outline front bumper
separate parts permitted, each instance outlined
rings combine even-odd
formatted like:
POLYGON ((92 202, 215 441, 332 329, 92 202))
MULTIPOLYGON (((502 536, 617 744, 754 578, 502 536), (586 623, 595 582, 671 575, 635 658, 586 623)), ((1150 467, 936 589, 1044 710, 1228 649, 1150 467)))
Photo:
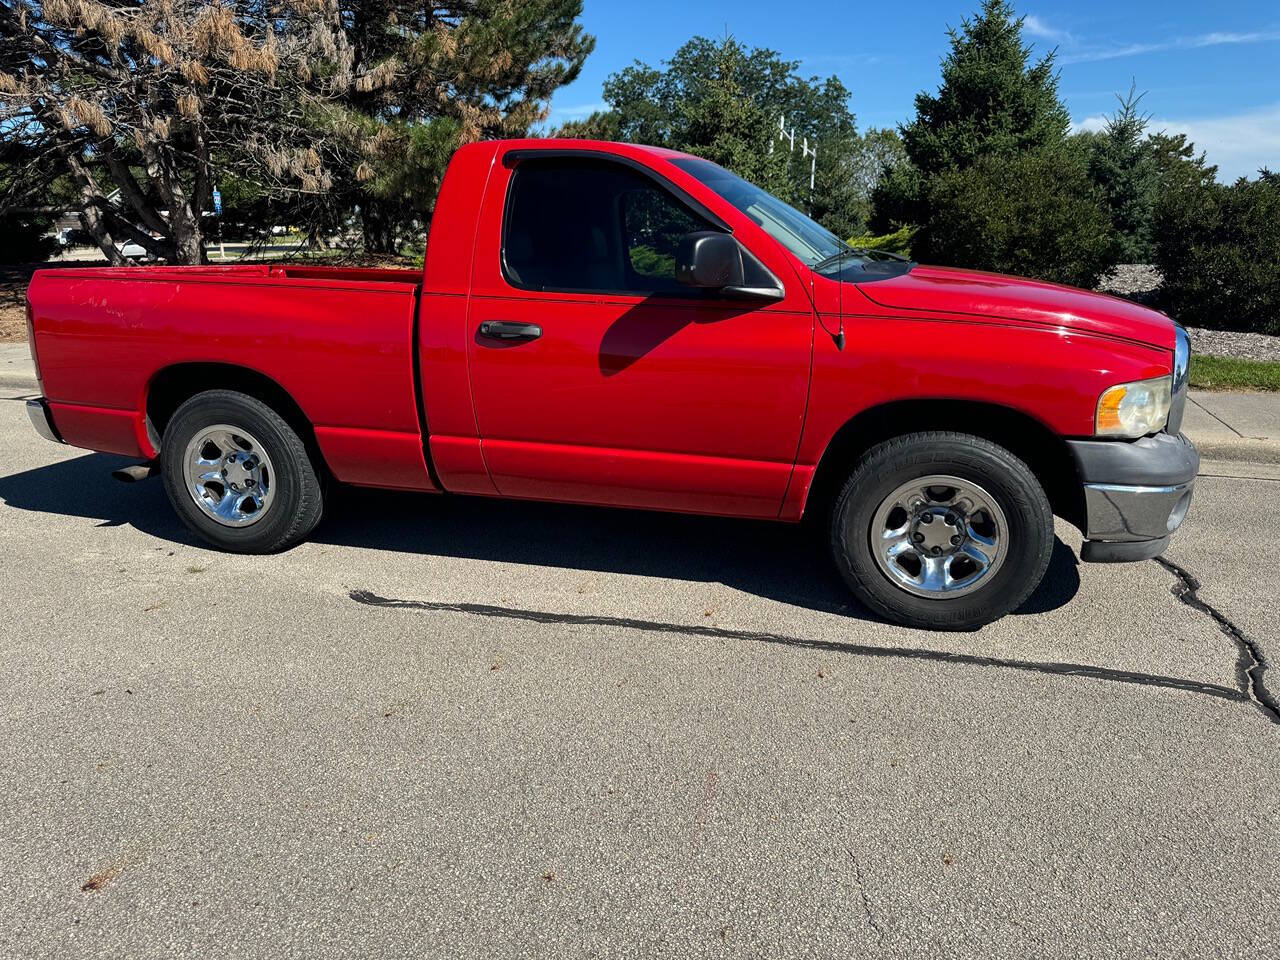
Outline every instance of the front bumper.
POLYGON ((1200 458, 1193 445, 1182 435, 1161 434, 1132 441, 1071 440, 1070 444, 1083 483, 1086 541, 1081 552, 1082 560, 1100 562, 1139 560, 1159 555, 1185 517, 1192 498, 1200 458))
POLYGON ((26 408, 33 426, 39 435, 48 440, 60 443, 64 442, 55 425, 46 400, 41 398, 26 401, 26 408))

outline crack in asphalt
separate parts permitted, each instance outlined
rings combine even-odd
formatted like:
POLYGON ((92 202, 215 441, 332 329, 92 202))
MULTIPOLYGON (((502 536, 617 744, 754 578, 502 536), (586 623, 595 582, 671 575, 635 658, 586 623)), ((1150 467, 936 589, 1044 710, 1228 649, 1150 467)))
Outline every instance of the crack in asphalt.
POLYGON ((855 878, 858 885, 862 908, 866 919, 871 928, 875 931, 879 944, 883 945, 884 939, 884 931, 872 912, 870 901, 863 878, 858 857, 851 849, 849 853, 855 870, 855 878))
POLYGON ((1223 613, 1197 595, 1202 585, 1189 571, 1164 557, 1154 557, 1155 562, 1174 575, 1177 582, 1170 590, 1181 602, 1209 617, 1217 624, 1222 632, 1234 641, 1237 647, 1237 675, 1240 693, 1253 703, 1274 723, 1280 724, 1280 705, 1266 687, 1263 678, 1267 668, 1267 662, 1259 647, 1243 631, 1223 613))
POLYGON ((715 639, 740 640, 873 658, 899 659, 1008 669, 1054 676, 1068 676, 1171 689, 1237 702, 1254 703, 1246 691, 1217 684, 1175 677, 1073 663, 1024 661, 910 647, 882 646, 792 637, 779 634, 600 615, 556 613, 475 603, 457 603, 385 598, 366 590, 349 590, 348 597, 357 603, 380 608, 448 612, 545 624, 597 626, 684 635, 715 639))

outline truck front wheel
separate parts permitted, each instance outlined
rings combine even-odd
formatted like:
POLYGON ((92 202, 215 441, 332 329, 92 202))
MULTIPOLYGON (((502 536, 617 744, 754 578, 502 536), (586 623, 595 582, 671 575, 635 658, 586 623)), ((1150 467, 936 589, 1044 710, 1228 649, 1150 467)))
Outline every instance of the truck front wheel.
POLYGON ((229 390, 211 390, 194 395, 177 409, 165 428, 162 441, 161 462, 166 493, 178 515, 193 532, 221 549, 243 553, 271 553, 291 547, 305 538, 321 520, 324 498, 320 476, 297 432, 271 407, 252 396, 229 390))
POLYGON ((860 458, 838 497, 832 514, 831 545, 837 568, 857 597, 877 614, 905 625, 930 629, 971 629, 995 620, 1021 605, 1043 579, 1053 545, 1053 515, 1042 486, 1024 462, 1006 449, 979 436, 939 431, 907 434, 874 446, 860 458))

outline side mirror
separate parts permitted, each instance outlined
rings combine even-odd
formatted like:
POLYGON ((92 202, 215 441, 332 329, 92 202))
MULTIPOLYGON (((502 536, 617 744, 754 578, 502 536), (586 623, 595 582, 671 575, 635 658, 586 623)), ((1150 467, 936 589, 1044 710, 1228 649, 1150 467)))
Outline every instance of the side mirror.
POLYGON ((741 249, 737 241, 729 234, 712 231, 697 231, 686 234, 681 240, 676 257, 676 279, 681 284, 694 287, 716 289, 743 286, 745 274, 741 249))

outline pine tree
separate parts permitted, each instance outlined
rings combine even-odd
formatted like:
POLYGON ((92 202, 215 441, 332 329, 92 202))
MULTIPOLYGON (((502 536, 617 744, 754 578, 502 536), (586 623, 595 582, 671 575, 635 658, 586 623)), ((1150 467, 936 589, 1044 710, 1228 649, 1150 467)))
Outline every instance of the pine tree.
POLYGON ((912 245, 913 254, 933 262, 1019 273, 1089 286, 1114 262, 1117 248, 1104 198, 1087 176, 1084 152, 1068 144, 1069 114, 1058 96, 1052 51, 1034 63, 1021 37, 1022 23, 1007 0, 984 0, 977 15, 949 33, 950 50, 942 65, 942 82, 936 93, 917 94, 915 119, 900 129, 908 162, 893 169, 874 191, 873 228, 884 233, 901 226, 919 226, 912 245))
POLYGON ((1154 154, 1144 138, 1150 115, 1142 113, 1139 107, 1142 95, 1136 93, 1136 86, 1132 85, 1125 97, 1116 96, 1120 106, 1107 120, 1104 129, 1087 140, 1089 173, 1104 195, 1117 235, 1118 255, 1123 263, 1147 263, 1152 252, 1152 220, 1159 184, 1159 171, 1154 154))
POLYGON ((391 0, 143 0, 121 5, 92 0, 0 0, 0 128, 35 158, 0 207, 20 206, 63 175, 73 184, 82 223, 111 262, 120 262, 119 244, 129 240, 170 261, 195 264, 204 258, 205 228, 215 182, 234 181, 243 195, 318 223, 334 224, 359 207, 369 249, 392 251, 407 225, 426 220, 446 158, 456 144, 486 136, 521 134, 544 117, 552 91, 575 77, 594 42, 578 24, 582 0, 449 0, 425 4, 391 0))
POLYGON ((960 29, 947 28, 950 50, 942 64, 940 88, 934 93, 922 91, 915 97, 916 117, 900 129, 909 166, 901 166, 877 187, 873 200, 873 228, 884 233, 901 224, 921 224, 928 220, 927 185, 930 178, 952 170, 962 170, 990 154, 1016 155, 1024 151, 1057 148, 1064 143, 1070 124, 1069 114, 1058 96, 1052 51, 1032 64, 1031 51, 1021 40, 1022 23, 1007 0, 985 0, 975 18, 963 20, 960 29))
MULTIPOLYGON (((236 4, 182 0, 117 5, 91 0, 0 0, 0 127, 35 158, 26 189, 38 193, 61 175, 73 183, 82 224, 111 262, 120 262, 119 244, 129 240, 172 262, 194 263, 203 260, 203 219, 219 171, 235 172, 254 179, 262 189, 284 196, 300 191, 322 192, 331 182, 322 151, 315 148, 302 115, 308 90, 299 77, 318 70, 341 77, 344 51, 335 10, 316 0, 285 0, 269 9, 254 3, 236 4), (118 189, 119 202, 106 199, 118 189)), ((4 203, 22 202, 11 193, 4 203)))
POLYGON ((1008 154, 1057 146, 1066 138, 1071 117, 1058 96, 1053 51, 1032 65, 1030 48, 1021 42, 1022 21, 1007 0, 985 0, 977 17, 963 21, 960 30, 948 29, 951 50, 942 66, 942 83, 936 94, 921 92, 915 98, 917 117, 902 129, 904 146, 910 162, 926 176, 965 167, 990 154, 1008 154))
POLYGON ((773 192, 786 195, 794 191, 788 180, 786 158, 782 151, 770 149, 771 123, 764 109, 747 96, 739 80, 746 57, 743 48, 729 37, 712 52, 709 72, 703 77, 698 96, 679 101, 676 114, 681 135, 679 148, 708 159, 773 192))
POLYGON ((1183 133, 1169 134, 1163 130, 1147 136, 1146 146, 1152 157, 1156 168, 1157 190, 1161 203, 1167 198, 1175 198, 1179 191, 1210 186, 1216 182, 1217 167, 1207 163, 1206 155, 1202 152, 1197 155, 1194 144, 1183 133))
POLYGON ((366 251, 394 253, 407 229, 428 219, 448 156, 455 146, 486 137, 523 136, 546 115, 551 94, 576 77, 595 42, 579 24, 583 0, 454 0, 426 4, 404 0, 338 0, 351 54, 352 81, 318 113, 318 129, 357 154, 356 161, 338 170, 335 188, 346 206, 360 208, 366 251))

